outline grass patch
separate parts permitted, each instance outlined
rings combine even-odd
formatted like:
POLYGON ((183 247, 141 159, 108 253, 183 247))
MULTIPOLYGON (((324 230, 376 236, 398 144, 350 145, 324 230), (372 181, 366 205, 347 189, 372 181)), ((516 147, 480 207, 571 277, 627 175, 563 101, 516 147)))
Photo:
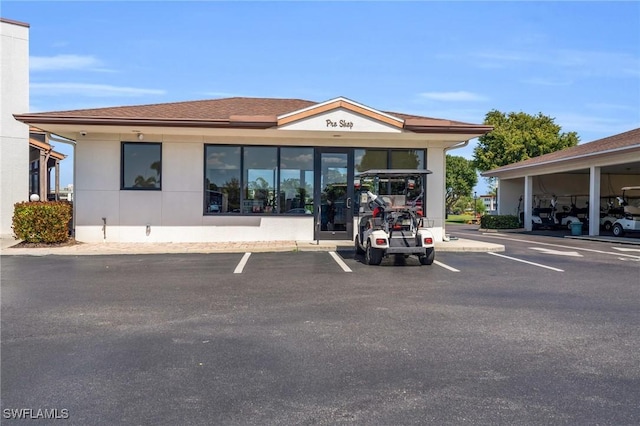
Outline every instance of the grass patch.
POLYGON ((446 218, 446 223, 461 223, 465 224, 472 220, 473 219, 473 215, 448 215, 447 220, 446 218))

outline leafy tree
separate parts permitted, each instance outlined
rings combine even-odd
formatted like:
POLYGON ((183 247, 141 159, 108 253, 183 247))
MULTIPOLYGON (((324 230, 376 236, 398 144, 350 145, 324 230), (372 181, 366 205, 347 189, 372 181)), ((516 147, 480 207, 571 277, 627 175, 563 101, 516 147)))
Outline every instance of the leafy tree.
POLYGON ((474 166, 481 171, 485 171, 577 145, 580 140, 576 132, 560 133, 561 127, 554 123, 554 118, 538 113, 535 117, 522 112, 506 114, 496 110, 492 110, 486 114, 484 124, 494 126, 494 130, 478 138, 479 142, 474 151, 474 166))
POLYGON ((477 175, 472 160, 468 160, 460 156, 446 155, 446 212, 451 211, 454 205, 463 197, 470 197, 473 188, 477 183, 477 175))

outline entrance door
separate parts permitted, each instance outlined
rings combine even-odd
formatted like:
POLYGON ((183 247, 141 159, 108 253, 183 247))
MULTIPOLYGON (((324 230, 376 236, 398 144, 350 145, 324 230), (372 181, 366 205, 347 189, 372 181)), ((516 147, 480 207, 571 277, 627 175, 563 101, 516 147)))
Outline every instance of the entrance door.
POLYGON ((316 155, 315 192, 316 218, 315 239, 351 240, 353 236, 353 195, 354 189, 353 182, 354 178, 353 167, 353 151, 348 149, 330 148, 318 148, 316 155))

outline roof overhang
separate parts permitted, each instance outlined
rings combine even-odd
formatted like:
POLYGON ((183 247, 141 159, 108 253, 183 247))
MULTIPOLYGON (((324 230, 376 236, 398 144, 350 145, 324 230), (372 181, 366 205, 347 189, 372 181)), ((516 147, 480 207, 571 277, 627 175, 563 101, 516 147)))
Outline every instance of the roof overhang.
POLYGON ((494 177, 502 179, 508 179, 521 178, 526 176, 541 175, 559 173, 565 173, 587 169, 593 166, 598 167, 605 167, 628 163, 640 162, 640 144, 628 146, 585 154, 572 157, 546 161, 533 164, 516 164, 497 169, 492 170, 481 173, 482 177, 494 177))

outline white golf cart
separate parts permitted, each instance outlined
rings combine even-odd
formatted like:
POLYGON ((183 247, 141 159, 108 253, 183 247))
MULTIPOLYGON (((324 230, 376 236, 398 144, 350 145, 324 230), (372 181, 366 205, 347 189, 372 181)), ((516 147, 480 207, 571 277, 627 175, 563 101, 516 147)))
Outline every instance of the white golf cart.
POLYGON ((618 207, 614 207, 614 202, 610 200, 606 203, 606 207, 602 208, 600 214, 600 227, 606 231, 611 231, 614 223, 619 219, 624 217, 624 211, 622 206, 618 207))
POLYGON ((412 255, 417 256, 421 265, 431 265, 435 257, 435 248, 433 235, 426 226, 428 221, 423 216, 423 192, 425 188, 425 177, 432 172, 424 169, 377 169, 363 172, 359 176, 362 188, 369 188, 360 192, 359 203, 360 218, 354 243, 357 254, 365 254, 365 262, 370 265, 379 265, 383 258, 393 255, 397 258, 406 258, 412 255))
MULTIPOLYGON (((629 205, 629 199, 625 192, 632 191, 636 191, 640 196, 640 186, 622 187, 622 197, 618 197, 618 200, 624 211, 624 217, 616 220, 612 226, 613 235, 617 237, 621 237, 628 232, 640 232, 640 207, 636 205, 629 205)), ((636 204, 639 202, 635 199, 636 204)))

